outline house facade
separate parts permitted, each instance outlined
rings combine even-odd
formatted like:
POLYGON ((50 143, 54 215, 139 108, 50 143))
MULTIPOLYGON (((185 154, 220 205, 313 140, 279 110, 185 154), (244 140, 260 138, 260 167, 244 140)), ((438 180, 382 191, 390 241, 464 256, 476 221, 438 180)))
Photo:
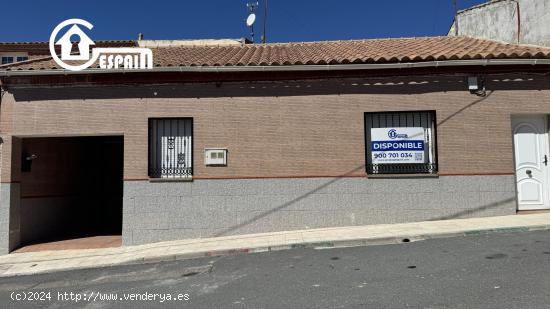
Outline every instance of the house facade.
POLYGON ((61 237, 121 233, 124 245, 179 239, 302 229, 516 214, 518 210, 550 209, 550 187, 548 121, 550 110, 550 49, 501 43, 465 37, 425 38, 223 46, 153 47, 155 68, 147 71, 105 71, 93 68, 74 73, 60 69, 48 58, 0 66, 2 93, 0 116, 1 155, 0 216, 0 251, 6 253, 24 244, 61 237))

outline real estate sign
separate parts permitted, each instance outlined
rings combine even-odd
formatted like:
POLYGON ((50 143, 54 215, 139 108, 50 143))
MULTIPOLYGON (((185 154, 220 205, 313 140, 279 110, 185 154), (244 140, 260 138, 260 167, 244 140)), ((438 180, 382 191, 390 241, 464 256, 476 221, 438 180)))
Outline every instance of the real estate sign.
POLYGON ((384 164, 407 163, 425 163, 424 158, 425 141, 424 128, 420 127, 392 127, 390 128, 371 128, 371 142, 372 164, 384 164))

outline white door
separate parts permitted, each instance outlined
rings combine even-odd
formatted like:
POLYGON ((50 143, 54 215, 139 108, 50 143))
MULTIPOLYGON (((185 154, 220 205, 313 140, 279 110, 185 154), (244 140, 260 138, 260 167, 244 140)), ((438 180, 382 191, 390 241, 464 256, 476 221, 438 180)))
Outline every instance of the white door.
POLYGON ((514 145, 518 202, 518 210, 529 210, 546 209, 550 208, 549 179, 549 165, 548 159, 549 152, 547 122, 547 115, 538 115, 536 116, 520 116, 512 118, 512 123, 514 138, 514 145))

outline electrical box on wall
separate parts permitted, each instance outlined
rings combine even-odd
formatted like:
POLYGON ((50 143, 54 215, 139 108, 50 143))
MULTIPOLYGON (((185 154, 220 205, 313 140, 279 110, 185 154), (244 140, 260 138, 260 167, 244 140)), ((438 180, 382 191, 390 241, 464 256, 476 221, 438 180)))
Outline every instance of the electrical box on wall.
POLYGON ((227 164, 227 149, 223 148, 206 148, 205 151, 205 165, 210 166, 226 166, 227 164))

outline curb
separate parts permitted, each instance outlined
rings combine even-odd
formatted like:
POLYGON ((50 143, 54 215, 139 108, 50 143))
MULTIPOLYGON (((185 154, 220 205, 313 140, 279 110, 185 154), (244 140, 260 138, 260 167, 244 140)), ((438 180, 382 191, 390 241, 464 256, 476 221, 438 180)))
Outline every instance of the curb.
POLYGON ((364 238, 318 242, 303 242, 286 245, 250 247, 221 250, 197 252, 162 256, 151 258, 145 258, 123 263, 111 265, 111 266, 122 265, 131 265, 173 261, 212 257, 229 256, 245 254, 259 253, 298 249, 316 249, 318 250, 325 249, 355 247, 398 244, 434 239, 485 235, 503 233, 514 233, 543 230, 550 230, 550 225, 540 225, 542 226, 524 227, 517 227, 490 229, 482 229, 459 232, 424 234, 419 234, 407 236, 403 235, 390 237, 368 238, 364 238))
POLYGON ((74 270, 95 269, 129 265, 149 264, 163 262, 171 262, 181 260, 227 256, 288 250, 299 249, 314 249, 318 250, 335 248, 358 247, 362 247, 380 245, 401 244, 431 239, 476 236, 503 233, 516 233, 541 230, 550 230, 550 224, 542 225, 495 228, 468 230, 457 232, 448 232, 417 234, 397 234, 393 236, 370 237, 366 238, 332 240, 311 242, 297 242, 286 244, 270 246, 262 245, 250 247, 244 247, 221 250, 199 251, 186 253, 159 255, 134 259, 129 261, 99 264, 91 266, 74 266, 68 267, 35 271, 29 270, 6 275, 5 272, 17 264, 5 264, 4 269, 0 269, 0 278, 14 277, 32 275, 53 273, 74 270))

